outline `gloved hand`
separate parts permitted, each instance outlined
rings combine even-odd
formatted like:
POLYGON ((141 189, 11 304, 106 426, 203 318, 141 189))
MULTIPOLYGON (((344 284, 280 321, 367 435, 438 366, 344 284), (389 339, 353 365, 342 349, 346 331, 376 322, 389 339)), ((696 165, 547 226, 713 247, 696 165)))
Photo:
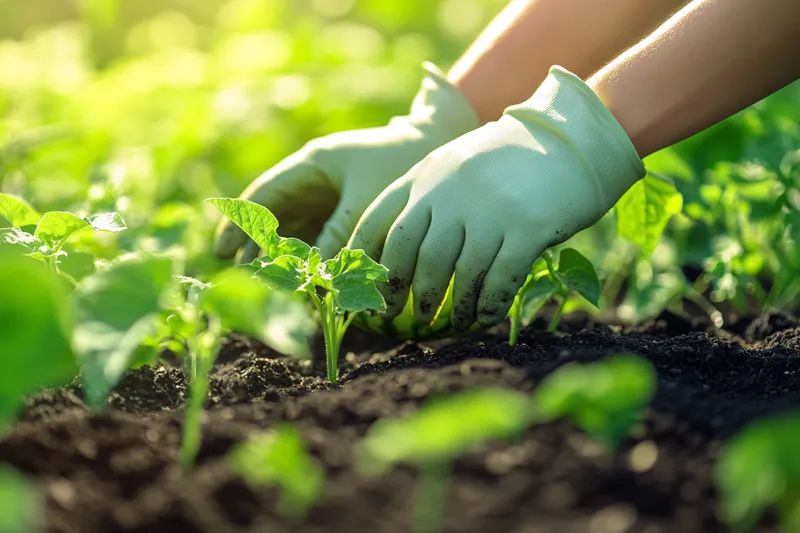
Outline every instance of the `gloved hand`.
MULTIPOLYGON (((435 66, 426 62, 424 66, 427 74, 413 102, 409 116, 396 117, 383 127, 337 133, 313 141, 263 174, 247 187, 240 197, 265 205, 281 221, 281 235, 297 237, 307 242, 315 241, 325 257, 333 256, 345 245, 364 210, 387 186, 400 177, 432 150, 480 125, 471 105, 435 66)), ((259 248, 231 221, 223 220, 217 229, 216 254, 223 259, 233 257, 241 247, 240 263, 250 262, 259 255, 259 248)))
POLYGON ((623 129, 593 91, 578 77, 560 67, 554 67, 532 97, 524 103, 509 107, 498 121, 487 124, 432 152, 380 195, 363 214, 348 247, 363 250, 389 268, 389 282, 381 289, 387 301, 389 319, 401 311, 412 287, 415 318, 420 324, 432 321, 454 275, 452 322, 457 331, 467 329, 476 321, 485 328, 503 321, 533 264, 546 248, 560 243, 599 220, 633 184, 645 174, 644 165, 623 129))

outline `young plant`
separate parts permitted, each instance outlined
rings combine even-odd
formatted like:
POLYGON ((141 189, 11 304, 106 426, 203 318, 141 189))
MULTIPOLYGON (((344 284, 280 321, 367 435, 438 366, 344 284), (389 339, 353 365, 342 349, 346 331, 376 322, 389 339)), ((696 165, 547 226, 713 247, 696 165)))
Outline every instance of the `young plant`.
POLYGON ((324 472, 310 454, 301 436, 291 425, 282 424, 272 431, 252 437, 247 441, 235 447, 228 457, 232 468, 253 488, 277 486, 281 489, 277 507, 278 514, 294 519, 303 517, 322 495, 324 483, 324 472))
POLYGON ((256 275, 265 281, 271 286, 305 294, 314 304, 319 313, 324 333, 328 381, 335 384, 338 379, 338 362, 342 339, 357 312, 372 310, 385 311, 385 302, 375 284, 387 281, 387 269, 371 259, 361 250, 342 249, 333 259, 323 261, 318 249, 294 238, 283 238, 277 235, 278 221, 269 210, 258 204, 246 200, 225 198, 213 198, 207 200, 240 227, 258 245, 265 255, 251 263, 256 275))
POLYGON ((554 265, 553 254, 546 250, 543 256, 544 261, 535 264, 530 275, 516 297, 509 314, 511 324, 509 338, 509 343, 513 345, 517 344, 520 327, 529 324, 544 304, 553 297, 559 298, 560 303, 550 323, 549 330, 555 331, 559 323, 569 296, 572 291, 577 293, 597 307, 600 294, 600 282, 593 264, 575 249, 565 248, 560 251, 558 266, 554 265))
POLYGON ((70 341, 72 322, 64 302, 62 287, 43 264, 0 247, 0 343, 2 350, 0 357, 0 433, 14 420, 26 397, 46 387, 58 387, 69 383, 74 377, 78 370, 70 341))
POLYGON ((585 364, 571 363, 561 367, 546 377, 533 393, 537 421, 546 422, 566 417, 592 437, 613 448, 629 435, 632 427, 641 417, 642 412, 652 399, 657 383, 657 376, 651 364, 642 358, 628 354, 620 354, 595 363, 585 364))
POLYGON ((14 196, 0 193, 0 218, 4 218, 11 224, 10 228, 0 229, 0 246, 15 247, 20 253, 45 262, 53 272, 60 275, 75 287, 81 276, 94 271, 94 260, 92 256, 76 252, 71 259, 64 247, 71 237, 83 231, 108 232, 118 232, 128 229, 121 215, 115 212, 99 214, 87 217, 81 217, 70 212, 60 211, 47 212, 42 216, 26 202, 14 196), (29 228, 34 233, 28 233, 29 228))
POLYGON ((716 483, 721 498, 720 513, 723 520, 738 531, 751 531, 768 508, 774 508, 778 513, 782 532, 789 533, 800 531, 800 433, 800 414, 789 413, 756 422, 733 437, 723 450, 715 471, 716 483))
POLYGON ((414 530, 419 533, 433 533, 441 530, 449 470, 454 460, 468 450, 488 440, 512 438, 521 434, 532 421, 533 411, 530 396, 512 390, 487 388, 469 390, 429 403, 410 417, 403 419, 382 419, 374 424, 356 450, 356 468, 366 475, 381 475, 399 462, 416 466, 420 473, 414 506, 414 530))
POLYGON ((84 278, 69 297, 76 318, 73 339, 73 345, 81 365, 85 402, 96 410, 104 407, 109 393, 130 366, 132 357, 142 341, 154 331, 165 293, 173 279, 173 262, 167 257, 134 255, 111 264, 106 268, 84 278))
POLYGON ((193 465, 201 444, 201 419, 209 387, 209 373, 215 364, 224 332, 234 330, 249 334, 282 352, 301 357, 309 356, 309 342, 314 329, 303 304, 286 292, 273 290, 244 268, 234 268, 221 272, 208 284, 188 277, 179 277, 180 282, 188 288, 186 299, 176 307, 168 320, 173 339, 183 345, 186 358, 190 392, 187 402, 180 456, 181 465, 186 470, 193 465))

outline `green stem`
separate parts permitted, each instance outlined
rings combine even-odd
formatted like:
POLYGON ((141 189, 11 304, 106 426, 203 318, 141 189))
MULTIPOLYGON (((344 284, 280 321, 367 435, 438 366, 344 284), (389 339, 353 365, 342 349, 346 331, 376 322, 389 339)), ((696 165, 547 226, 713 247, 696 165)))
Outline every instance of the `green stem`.
POLYGON ((208 329, 203 333, 208 336, 202 343, 196 342, 200 335, 194 335, 189 341, 192 364, 192 378, 190 383, 189 397, 186 405, 180 452, 180 465, 184 471, 191 469, 194 464, 201 445, 202 437, 202 416, 209 388, 208 375, 215 362, 219 350, 221 329, 220 322, 213 317, 209 317, 208 329))
POLYGON ((513 304, 509 313, 510 326, 509 339, 509 345, 513 346, 517 344, 520 330, 521 316, 521 299, 519 295, 515 299, 514 304, 513 304))
POLYGON ((333 296, 329 293, 323 298, 321 298, 313 292, 308 292, 318 311, 323 328, 323 333, 325 345, 326 359, 326 365, 328 381, 333 384, 337 383, 338 379, 338 352, 337 343, 338 329, 337 318, 333 310, 333 296))
POLYGON ((566 294, 561 296, 561 300, 560 304, 551 320, 549 326, 548 331, 555 332, 560 322, 567 299, 566 294))
POLYGON ((437 533, 443 530, 443 521, 449 483, 450 464, 432 464, 421 467, 414 496, 413 521, 413 529, 415 533, 437 533))
POLYGON ((706 313, 715 325, 717 327, 721 327, 724 322, 722 314, 703 294, 697 291, 692 286, 687 286, 684 292, 684 296, 690 301, 694 303, 706 313))

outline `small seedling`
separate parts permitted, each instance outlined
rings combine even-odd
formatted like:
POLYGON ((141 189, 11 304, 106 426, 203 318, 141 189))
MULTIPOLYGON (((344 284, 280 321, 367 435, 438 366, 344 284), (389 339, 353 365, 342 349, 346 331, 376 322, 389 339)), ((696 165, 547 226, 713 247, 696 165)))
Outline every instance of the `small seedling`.
POLYGON ((57 387, 69 383, 78 371, 69 340, 72 325, 64 305, 62 287, 43 264, 0 248, 0 336, 2 347, 0 358, 0 432, 12 422, 26 397, 46 387, 57 387))
POLYGON ((547 251, 543 254, 544 266, 540 261, 535 264, 530 275, 516 297, 509 314, 511 324, 509 342, 512 346, 517 343, 520 327, 529 324, 541 308, 550 298, 558 297, 561 301, 549 325, 549 331, 555 331, 558 326, 570 293, 576 292, 597 307, 600 294, 600 282, 593 264, 575 249, 566 248, 560 251, 558 266, 554 265, 552 253, 547 251))
POLYGON ((39 530, 39 522, 43 514, 41 499, 34 489, 22 475, 8 467, 0 466, 0 533, 30 533, 39 530))
POLYGON ((314 304, 318 310, 324 333, 328 379, 332 384, 338 381, 338 361, 342 340, 356 313, 370 310, 385 311, 385 302, 375 284, 387 281, 387 269, 371 259, 361 250, 342 249, 333 259, 323 261, 318 249, 294 238, 283 238, 277 235, 278 221, 269 210, 258 204, 246 200, 225 198, 213 198, 207 200, 240 227, 266 254, 251 264, 256 274, 271 286, 305 294, 314 304))
POLYGON ((108 394, 130 366, 131 358, 143 339, 153 332, 165 292, 172 282, 173 264, 170 258, 134 255, 112 264, 105 269, 88 276, 80 282, 69 298, 76 317, 73 344, 81 366, 86 403, 95 410, 104 407, 108 394))
MULTIPOLYGON (((25 255, 45 262, 55 273, 60 275, 75 287, 79 283, 68 270, 62 267, 62 263, 69 254, 63 248, 71 237, 82 231, 109 232, 115 233, 128 229, 121 215, 115 212, 83 217, 64 211, 54 211, 40 215, 34 208, 24 201, 12 195, 0 193, 0 217, 8 220, 12 227, 0 229, 0 245, 16 248, 25 255), (34 226, 33 233, 24 230, 34 226)), ((86 261, 76 262, 76 268, 81 271, 94 270, 93 258, 89 258, 91 263, 87 268, 86 261)))
POLYGON ((599 362, 587 364, 570 363, 558 369, 545 378, 533 393, 533 397, 538 421, 546 422, 566 417, 592 437, 613 448, 617 446, 629 435, 632 428, 640 419, 643 409, 648 405, 655 391, 657 380, 655 371, 649 362, 635 355, 624 354, 612 356, 599 362))
POLYGON ((800 414, 791 413, 756 422, 738 434, 726 445, 716 466, 716 482, 721 499, 720 512, 722 519, 738 531, 751 531, 768 508, 774 508, 778 513, 782 532, 789 533, 800 531, 800 435, 800 414))
POLYGON ((404 419, 382 419, 375 423, 356 451, 356 466, 363 474, 380 475, 400 462, 417 466, 420 473, 414 508, 414 531, 425 533, 440 531, 447 488, 448 472, 453 461, 466 451, 483 442, 494 439, 508 439, 520 435, 532 420, 533 409, 530 398, 524 394, 509 389, 472 389, 428 404, 413 415, 404 419))
POLYGON ((234 448, 229 457, 232 468, 253 488, 277 486, 281 492, 277 507, 279 514, 291 518, 302 518, 321 496, 324 484, 324 473, 317 463, 309 453, 301 436, 291 425, 285 424, 279 426, 273 431, 253 437, 234 448))
POLYGON ((190 393, 187 401, 180 457, 182 468, 187 469, 193 465, 201 444, 201 418, 209 387, 209 373, 215 364, 224 332, 234 330, 249 334, 282 352, 301 357, 308 357, 310 338, 314 330, 302 303, 286 292, 273 290, 244 268, 233 268, 216 275, 209 284, 185 276, 178 279, 188 290, 184 301, 175 308, 168 321, 174 339, 184 346, 190 383, 190 393))

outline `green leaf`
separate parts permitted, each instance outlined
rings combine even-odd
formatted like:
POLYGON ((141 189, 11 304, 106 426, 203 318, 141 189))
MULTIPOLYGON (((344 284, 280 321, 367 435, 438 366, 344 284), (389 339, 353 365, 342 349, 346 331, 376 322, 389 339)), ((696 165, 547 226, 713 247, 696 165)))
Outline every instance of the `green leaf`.
POLYGON ((59 272, 64 272, 70 275, 74 280, 79 281, 96 271, 95 261, 94 256, 90 253, 71 250, 68 253, 60 257, 58 261, 58 266, 59 272))
POLYGON ((281 424, 272 432, 252 437, 247 441, 237 446, 229 456, 229 461, 233 469, 252 487, 263 487, 278 486, 281 492, 277 510, 282 516, 301 517, 321 498, 324 483, 324 472, 309 453, 302 438, 294 428, 287 424, 281 424))
POLYGON ((0 229, 0 248, 14 249, 20 254, 32 254, 37 252, 43 243, 31 234, 15 227, 9 228, 0 229))
POLYGON ((510 389, 488 388, 467 390, 427 404, 416 413, 404 419, 380 419, 370 429, 366 437, 358 446, 356 454, 356 466, 360 471, 370 474, 380 474, 396 463, 408 463, 419 466, 451 461, 474 446, 492 439, 506 439, 520 434, 532 420, 533 406, 528 396, 510 389))
POLYGON ((276 232, 279 225, 277 218, 266 208, 256 203, 247 200, 230 198, 208 198, 207 202, 213 205, 238 226, 271 258, 277 257, 270 253, 280 243, 280 238, 276 232))
POLYGON ((539 417, 546 421, 568 418, 584 431, 614 448, 627 436, 654 394, 657 381, 656 373, 648 361, 633 355, 623 354, 612 356, 599 362, 582 365, 571 363, 561 367, 545 378, 534 392, 534 400, 539 417))
POLYGON ((683 204, 682 195, 678 192, 673 183, 664 179, 649 174, 634 184, 618 202, 616 208, 618 230, 621 235, 647 252, 652 253, 655 249, 663 233, 670 218, 681 211, 683 204))
POLYGON ((213 279, 212 284, 200 293, 200 305, 203 310, 218 317, 224 327, 252 335, 280 352, 305 358, 310 357, 310 342, 315 330, 315 324, 304 302, 283 291, 273 290, 264 283, 251 277, 248 272, 240 268, 234 268, 222 272, 213 279))
POLYGON ((44 264, 7 250, 0 249, 0 343, 3 349, 0 358, 0 430, 12 421, 25 398, 45 387, 57 387, 70 383, 77 371, 77 366, 69 342, 69 316, 63 304, 64 300, 60 283, 46 268, 44 264))
POLYGON ((172 261, 164 257, 143 257, 139 256, 113 264, 106 270, 100 271, 83 279, 71 297, 77 319, 74 338, 74 346, 80 357, 87 403, 96 409, 104 405, 106 396, 129 366, 131 357, 141 341, 153 332, 155 318, 158 314, 162 295, 172 280, 172 261))
POLYGON ((300 240, 295 238, 284 238, 278 237, 279 241, 275 247, 271 251, 271 256, 276 258, 283 255, 288 255, 300 258, 304 260, 308 260, 312 247, 300 240))
POLYGON ((18 197, 3 193, 0 193, 0 217, 4 218, 13 226, 19 227, 37 224, 42 216, 29 204, 18 197))
POLYGON ((558 283, 549 275, 543 275, 530 281, 526 286, 524 291, 521 295, 521 312, 522 324, 526 326, 532 322, 538 312, 541 308, 553 295, 557 293, 560 287, 558 283))
POLYGON ((600 293, 600 282, 593 264, 585 257, 576 250, 571 248, 564 248, 560 253, 558 266, 556 270, 555 275, 567 288, 580 294, 597 307, 600 293))
POLYGON ((86 219, 95 231, 118 232, 126 230, 127 226, 124 220, 120 214, 116 212, 109 213, 93 215, 86 219))
POLYGON ((386 307, 383 297, 377 289, 376 282, 386 282, 388 269, 369 258, 363 250, 356 250, 342 249, 334 258, 325 262, 323 272, 314 277, 314 283, 333 292, 335 302, 339 312, 350 311, 357 312, 367 310, 373 310, 384 311, 386 307))
POLYGON ((45 213, 37 225, 34 235, 39 239, 51 247, 55 246, 77 232, 88 229, 92 229, 96 231, 117 232, 124 230, 126 226, 121 216, 117 213, 100 214, 87 218, 82 218, 72 213, 59 211, 45 213))
POLYGON ((301 258, 288 255, 278 257, 273 261, 265 263, 261 262, 261 266, 255 274, 271 287, 291 291, 304 290, 309 280, 309 275, 307 271, 308 263, 301 258))
POLYGON ((32 486, 23 475, 5 466, 0 466, 0 533, 28 533, 38 531, 40 526, 39 522, 44 512, 41 499, 32 486))
POLYGON ((766 510, 772 507, 776 508, 786 531, 797 531, 790 526, 796 526, 798 501, 797 496, 800 492, 800 456, 797 452, 800 447, 800 414, 789 413, 758 421, 734 436, 722 451, 715 470, 716 482, 721 499, 721 515, 724 521, 744 531, 752 529, 766 510))

